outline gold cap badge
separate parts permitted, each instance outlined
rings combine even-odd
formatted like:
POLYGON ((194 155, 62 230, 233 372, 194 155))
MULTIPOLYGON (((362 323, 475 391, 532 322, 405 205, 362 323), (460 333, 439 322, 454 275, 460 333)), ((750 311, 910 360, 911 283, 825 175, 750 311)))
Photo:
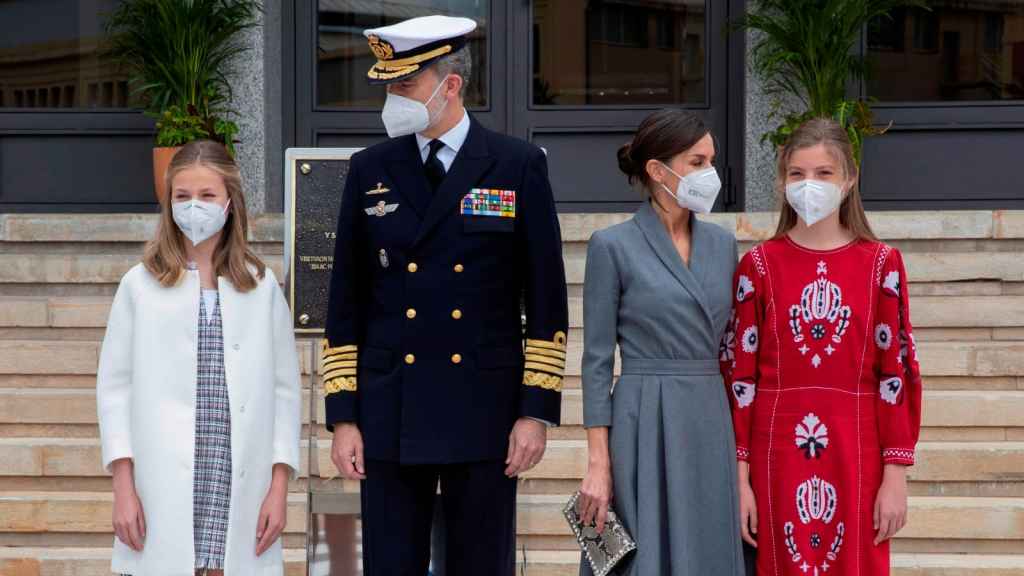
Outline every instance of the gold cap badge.
POLYGON ((390 43, 376 35, 370 35, 368 38, 368 42, 371 50, 377 59, 382 60, 390 60, 394 55, 394 48, 390 43))

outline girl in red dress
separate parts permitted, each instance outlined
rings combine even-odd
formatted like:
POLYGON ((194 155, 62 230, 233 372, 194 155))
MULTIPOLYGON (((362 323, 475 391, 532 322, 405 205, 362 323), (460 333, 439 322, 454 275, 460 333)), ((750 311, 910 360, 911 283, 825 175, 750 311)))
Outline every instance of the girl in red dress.
POLYGON ((780 152, 777 183, 785 198, 776 236, 753 249, 742 258, 735 275, 734 318, 721 346, 721 359, 732 406, 737 448, 742 537, 757 550, 758 576, 880 576, 889 574, 889 539, 906 524, 907 494, 905 467, 912 465, 920 426, 921 384, 908 307, 906 275, 900 251, 879 242, 868 225, 857 187, 858 170, 846 132, 833 120, 819 119, 804 123, 780 152))

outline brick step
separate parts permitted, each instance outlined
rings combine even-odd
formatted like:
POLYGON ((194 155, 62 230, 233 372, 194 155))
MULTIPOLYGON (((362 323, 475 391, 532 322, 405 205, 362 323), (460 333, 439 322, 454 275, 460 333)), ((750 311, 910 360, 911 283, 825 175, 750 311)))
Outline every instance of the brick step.
MULTIPOLYGON (((1024 327, 1024 295, 1004 296, 974 296, 954 297, 920 296, 911 299, 911 312, 915 328, 1001 328, 1024 327)), ((7 327, 105 328, 112 298, 91 296, 76 297, 7 297, 0 299, 0 328, 7 327)), ((570 328, 583 328, 582 297, 573 297, 569 300, 570 328)))
MULTIPOLYGON (((108 492, 0 492, 0 533, 113 533, 111 525, 113 494, 108 492)), ((288 497, 287 521, 286 534, 304 534, 306 527, 306 515, 307 495, 303 493, 291 493, 288 497)))
MULTIPOLYGON (((928 390, 926 383, 922 415, 922 426, 933 428, 1017 428, 1024 427, 1024 390, 998 390, 964 391, 928 390)), ((563 390, 562 407, 562 426, 582 426, 582 391, 577 388, 563 390)), ((315 407, 317 422, 323 422, 325 417, 322 389, 318 389, 318 400, 315 407)))
MULTIPOLYGON (((5 463, 0 470, 0 476, 37 477, 104 477, 108 476, 101 463, 101 449, 99 440, 95 438, 69 439, 55 438, 0 438, 0 462, 5 463)), ((300 463, 299 478, 308 477, 308 441, 303 439, 300 443, 300 463)))
MULTIPOLYGON (((867 218, 878 237, 888 240, 976 240, 1024 238, 1024 211, 986 210, 944 210, 924 212, 870 211, 867 218)), ((0 242, 145 242, 156 232, 157 214, 13 214, 0 214, 0 242)), ((712 222, 735 234, 740 241, 761 241, 771 237, 776 227, 777 212, 746 212, 742 213, 717 213, 699 216, 703 220, 712 222)), ((629 220, 632 213, 562 213, 559 217, 563 240, 567 242, 586 242, 594 231, 629 220)), ((283 240, 284 220, 283 214, 268 213, 250 215, 250 234, 254 242, 279 242, 283 240)))
MULTIPOLYGON (((1024 341, 929 341, 917 344, 923 376, 1024 376, 1024 341)), ((100 348, 100 341, 28 340, 0 340, 0 374, 43 375, 65 374, 70 375, 95 374, 100 348)), ((567 354, 566 375, 579 376, 581 372, 582 333, 578 330, 570 332, 567 354)), ((301 354, 301 359, 305 364, 308 354, 301 354)))
MULTIPOLYGON (((101 344, 99 340, 84 341, 78 340, 0 340, 0 374, 13 375, 95 375, 98 367, 101 344)), ((310 347, 314 345, 311 340, 305 340, 296 342, 296 351, 299 359, 300 369, 303 374, 309 374, 311 370, 310 347)))
MULTIPOLYGON (((1005 541, 1024 541, 1024 498, 918 497, 910 497, 909 502, 909 524, 897 535, 899 539, 1005 541)), ((563 495, 521 495, 518 500, 518 531, 520 535, 541 536, 571 536, 561 512, 567 497, 563 495)))
MULTIPOLYGON (((944 282, 982 280, 1000 280, 1006 282, 1024 282, 1024 260, 1016 252, 976 252, 968 248, 959 252, 903 252, 903 258, 909 281, 913 283, 928 282, 944 282)), ((564 256, 567 283, 572 284, 582 284, 585 278, 586 252, 585 245, 565 245, 564 256)), ((0 282, 4 281, 5 276, 0 273, 0 282)))
MULTIPOLYGON (((125 273, 140 260, 141 246, 129 253, 114 254, 92 252, 88 244, 77 247, 76 251, 69 253, 40 252, 35 250, 22 254, 9 249, 0 255, 0 284, 116 284, 125 273)), ((979 252, 966 246, 955 252, 904 252, 904 260, 910 282, 941 282, 983 280, 1000 280, 1006 282, 1024 282, 1024 261, 1017 253, 1010 251, 979 252)), ((587 245, 580 243, 567 243, 563 251, 567 282, 572 285, 584 283, 587 245)), ((279 278, 284 278, 282 272, 283 258, 263 253, 265 260, 279 278)))
MULTIPOLYGON (((909 470, 909 480, 917 482, 992 482, 1015 483, 1024 482, 1024 442, 923 442, 918 445, 918 464, 909 470)), ((4 462, 0 476, 39 477, 88 477, 107 476, 100 463, 100 446, 99 439, 0 438, 0 461, 4 462)), ((587 461, 586 441, 580 440, 549 440, 544 460, 523 478, 530 479, 576 480, 582 478, 586 471, 587 461)), ((319 439, 318 444, 319 477, 328 478, 336 475, 330 457, 330 439, 319 439)), ((306 451, 307 441, 302 441, 300 477, 307 473, 306 451)))
MULTIPOLYGON (((0 547, 0 574, 10 576, 110 576, 111 550, 102 548, 0 547)), ((306 554, 305 549, 284 549, 285 576, 306 576, 306 554)))
MULTIPOLYGON (((897 554, 891 556, 892 576, 1020 576, 1024 567, 1024 555, 962 554, 897 554)), ((571 550, 559 551, 532 551, 528 549, 526 553, 526 564, 529 576, 578 576, 578 569, 580 558, 579 552, 571 550)))
MULTIPOLYGON (((0 548, 0 572, 6 576, 45 576, 71 574, 78 576, 109 576, 110 551, 106 549, 78 548, 0 548)), ((893 576, 1019 576, 1024 565, 1024 555, 944 554, 892 554, 893 576)), ((531 576, 577 576, 580 554, 574 551, 527 551, 525 555, 527 573, 531 576)), ((305 549, 285 549, 285 576, 305 576, 305 549)), ((319 566, 313 565, 310 574, 320 575, 319 566)))
MULTIPOLYGON (((80 424, 97 425, 96 393, 94 388, 72 389, 12 389, 0 388, 0 424, 80 424)), ((304 389, 301 404, 301 418, 304 423, 309 421, 310 393, 309 389, 304 389)))
MULTIPOLYGON (((918 445, 916 465, 909 470, 909 480, 916 482, 993 482, 1016 483, 1024 482, 1024 442, 923 442, 918 445)), ((524 479, 581 480, 587 470, 587 446, 585 440, 549 440, 544 458, 539 465, 524 475, 524 479)), ((318 443, 318 460, 321 478, 335 476, 335 470, 330 458, 331 439, 320 439, 318 443)))
MULTIPOLYGON (((915 497, 910 498, 910 523, 897 537, 902 540, 1000 541, 1020 543, 1024 538, 1024 498, 915 497)), ((110 533, 112 494, 105 492, 7 492, 0 494, 0 533, 110 533)), ((519 495, 517 512, 518 534, 523 536, 572 537, 561 513, 567 495, 519 495)), ((303 533, 305 527, 306 494, 292 493, 289 497, 287 534, 303 533)))

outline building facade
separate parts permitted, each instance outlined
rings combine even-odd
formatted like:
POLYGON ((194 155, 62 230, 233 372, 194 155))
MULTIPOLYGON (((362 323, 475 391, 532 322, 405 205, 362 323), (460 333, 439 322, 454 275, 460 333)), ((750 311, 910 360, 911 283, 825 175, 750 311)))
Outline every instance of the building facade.
MULTIPOLYGON (((441 13, 471 17, 480 24, 470 43, 476 71, 466 99, 474 115, 489 127, 528 139, 548 150, 552 183, 563 212, 617 212, 633 210, 638 197, 617 171, 614 153, 648 112, 663 106, 688 107, 704 114, 714 129, 725 188, 719 209, 733 211, 772 209, 773 151, 759 141, 771 124, 770 113, 779 105, 761 91, 761 80, 749 70, 749 38, 727 27, 746 8, 747 0, 267 0, 261 26, 241 39, 250 49, 233 70, 234 105, 242 129, 238 149, 253 209, 270 212, 283 210, 283 160, 286 147, 362 147, 386 138, 379 117, 385 89, 364 82, 371 57, 360 31, 418 15, 441 13)), ((1024 0, 935 0, 930 11, 900 9, 867 27, 857 48, 871 58, 875 73, 850 87, 850 94, 873 99, 878 125, 891 125, 889 133, 866 144, 862 189, 869 209, 1024 208, 1024 190, 1010 168, 1024 151, 1024 0)), ((126 75, 102 53, 104 16, 119 0, 2 0, 0 14, 0 212, 149 212, 155 209, 151 183, 152 120, 137 112, 126 75)))

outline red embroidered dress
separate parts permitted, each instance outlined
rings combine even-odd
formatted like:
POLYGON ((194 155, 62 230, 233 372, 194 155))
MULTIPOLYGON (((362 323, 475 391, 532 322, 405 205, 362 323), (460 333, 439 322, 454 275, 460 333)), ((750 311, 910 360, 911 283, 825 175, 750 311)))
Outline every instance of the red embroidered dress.
POLYGON ((785 237, 765 242, 744 256, 735 274, 734 318, 721 345, 721 358, 732 406, 738 458, 750 462, 750 476, 758 507, 758 576, 879 576, 889 574, 889 543, 874 547, 873 509, 885 462, 912 465, 920 426, 921 384, 908 309, 905 272, 900 252, 881 243, 858 241, 830 252, 804 249, 785 237))

